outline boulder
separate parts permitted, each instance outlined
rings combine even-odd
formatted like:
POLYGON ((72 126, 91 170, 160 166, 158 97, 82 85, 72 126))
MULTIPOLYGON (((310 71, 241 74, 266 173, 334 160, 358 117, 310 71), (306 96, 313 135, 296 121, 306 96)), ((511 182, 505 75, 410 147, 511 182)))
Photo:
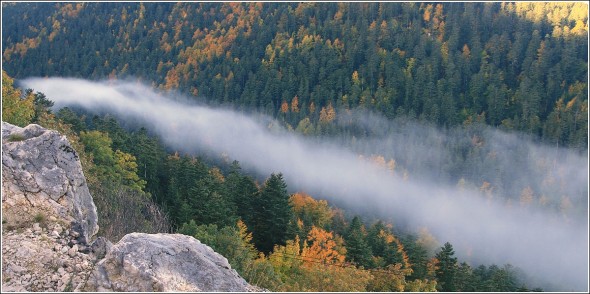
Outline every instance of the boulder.
POLYGON ((21 128, 2 121, 2 203, 3 221, 7 227, 16 226, 24 226, 33 222, 40 222, 50 219, 62 224, 79 233, 78 242, 85 244, 97 233, 98 229, 96 208, 89 192, 77 153, 72 147, 66 137, 53 130, 48 130, 36 124, 21 128))
POLYGON ((178 234, 154 234, 132 233, 123 237, 118 243, 113 246, 104 259, 99 262, 87 281, 85 291, 160 292, 187 292, 210 292, 214 291, 235 292, 246 292, 259 290, 250 285, 231 268, 226 258, 215 252, 211 248, 192 237, 178 234))

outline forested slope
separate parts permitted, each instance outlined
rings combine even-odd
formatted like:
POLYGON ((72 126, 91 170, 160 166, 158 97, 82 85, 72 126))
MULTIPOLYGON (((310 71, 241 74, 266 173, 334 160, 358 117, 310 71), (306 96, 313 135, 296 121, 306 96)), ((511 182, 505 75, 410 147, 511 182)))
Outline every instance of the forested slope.
POLYGON ((312 135, 338 132, 331 124, 337 111, 362 107, 379 112, 388 117, 409 116, 444 126, 480 121, 506 129, 524 131, 557 146, 587 147, 587 97, 588 5, 579 2, 573 3, 230 3, 24 3, 3 5, 3 67, 14 78, 34 76, 67 76, 97 79, 135 77, 164 89, 178 89, 185 93, 202 96, 210 102, 263 111, 283 119, 295 129, 298 125, 312 135))
MULTIPOLYGON (((229 262, 249 283, 276 291, 513 291, 527 291, 535 286, 522 270, 509 264, 501 265, 469 264, 456 258, 452 244, 446 242, 443 246, 425 229, 418 233, 394 229, 393 225, 379 220, 368 222, 330 205, 324 200, 317 200, 302 192, 289 194, 283 174, 271 174, 262 184, 242 171, 238 162, 224 163, 225 171, 197 156, 168 154, 159 139, 148 134, 145 129, 125 131, 112 116, 80 116, 66 107, 53 114, 49 108, 54 104, 42 94, 14 88, 12 79, 3 72, 3 120, 22 125, 36 123, 58 130, 65 135, 78 153, 89 188, 99 212, 99 235, 115 242, 129 232, 176 232, 193 236, 225 256, 229 262)), ((16 136, 10 140, 21 140, 16 136)))
MULTIPOLYGON (((566 227, 587 216, 587 188, 563 168, 571 158, 558 163, 543 152, 527 154, 531 146, 497 139, 495 128, 518 133, 546 143, 539 147, 574 154, 587 154, 588 130, 588 4, 579 3, 152 3, 2 3, 3 120, 22 126, 34 122, 65 134, 79 153, 88 184, 101 214, 100 234, 115 241, 129 231, 178 232, 194 236, 226 256, 235 269, 251 283, 277 291, 524 291, 555 282, 532 283, 521 270, 510 265, 482 265, 457 259, 452 244, 436 239, 427 230, 408 232, 399 224, 356 215, 353 207, 346 211, 292 186, 281 172, 251 175, 230 157, 212 159, 193 154, 178 153, 145 128, 126 128, 124 118, 67 108, 51 111, 52 104, 43 93, 18 88, 18 81, 32 76, 135 80, 212 105, 271 115, 288 131, 341 143, 364 159, 404 179, 451 183, 458 190, 479 191, 489 205, 542 213, 566 227), (412 142, 386 153, 371 146, 375 137, 395 146, 398 141, 412 142), (425 150, 442 149, 440 159, 425 150), (390 119, 386 123, 371 124, 384 118, 390 119)), ((338 195, 336 188, 327 192, 338 195)))

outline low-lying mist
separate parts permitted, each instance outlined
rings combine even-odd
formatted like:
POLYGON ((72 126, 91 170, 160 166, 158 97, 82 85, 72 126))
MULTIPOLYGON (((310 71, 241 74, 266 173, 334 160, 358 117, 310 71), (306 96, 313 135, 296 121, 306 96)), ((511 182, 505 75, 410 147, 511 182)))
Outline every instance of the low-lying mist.
POLYGON ((272 172, 282 172, 290 188, 334 201, 347 210, 370 211, 381 218, 402 222, 416 229, 424 226, 442 243, 449 241, 461 259, 470 261, 472 266, 480 263, 501 265, 508 263, 521 268, 538 283, 529 286, 548 286, 539 281, 551 283, 556 288, 545 290, 588 291, 588 153, 538 145, 527 139, 482 126, 471 129, 467 135, 462 128, 445 131, 413 122, 388 121, 378 116, 360 112, 342 113, 336 123, 344 127, 351 126, 366 129, 366 135, 354 139, 354 144, 346 145, 337 138, 312 140, 277 127, 269 128, 268 123, 241 113, 180 102, 136 83, 112 82, 92 82, 83 80, 56 78, 41 79, 33 78, 21 81, 21 86, 42 92, 59 107, 76 106, 91 111, 108 111, 122 120, 138 121, 159 135, 164 142, 175 150, 191 153, 227 154, 230 158, 238 160, 242 166, 267 176, 272 172), (397 167, 390 169, 366 159, 372 154, 384 156, 385 160, 395 159, 397 167), (519 200, 529 186, 533 198, 524 197, 524 205, 519 200), (469 184, 461 184, 458 178, 466 179, 469 184))

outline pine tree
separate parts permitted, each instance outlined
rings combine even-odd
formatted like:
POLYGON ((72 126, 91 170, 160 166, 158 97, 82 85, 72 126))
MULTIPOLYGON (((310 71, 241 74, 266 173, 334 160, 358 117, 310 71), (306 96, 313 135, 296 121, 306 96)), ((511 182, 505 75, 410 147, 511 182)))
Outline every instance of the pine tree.
POLYGON ((369 245, 366 240, 367 235, 363 224, 359 216, 355 216, 352 220, 348 228, 347 232, 345 236, 345 243, 347 250, 347 254, 346 258, 347 260, 355 263, 360 266, 369 267, 371 266, 371 258, 372 254, 371 249, 369 245))
POLYGON ((438 261, 438 268, 436 271, 436 277, 438 282, 437 287, 440 291, 451 292, 456 290, 455 283, 455 278, 458 268, 457 259, 454 255, 454 251, 452 245, 447 241, 440 249, 440 250, 435 256, 438 261))
POLYGON ((286 240, 290 239, 289 232, 292 232, 289 228, 293 215, 289 202, 289 197, 286 184, 281 173, 277 174, 273 173, 267 180, 259 195, 255 199, 253 207, 254 214, 253 217, 253 240, 259 250, 265 253, 269 252, 273 249, 274 245, 284 245, 286 240))

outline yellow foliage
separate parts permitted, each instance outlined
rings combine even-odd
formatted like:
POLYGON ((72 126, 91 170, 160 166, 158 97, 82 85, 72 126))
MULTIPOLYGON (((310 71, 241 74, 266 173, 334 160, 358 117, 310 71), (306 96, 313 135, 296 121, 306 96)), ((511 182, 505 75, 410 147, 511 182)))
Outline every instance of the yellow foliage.
POLYGON ((290 204, 294 213, 302 222, 303 226, 307 226, 308 230, 313 225, 321 228, 327 226, 331 221, 333 215, 333 211, 325 200, 316 200, 304 193, 300 192, 290 196, 290 204))
POLYGON ((373 271, 373 275, 374 277, 367 287, 367 291, 374 292, 403 292, 406 286, 405 275, 406 275, 402 269, 401 271, 401 264, 397 264, 395 265, 390 265, 385 268, 386 269, 373 271))
POLYGON ((320 119, 319 117, 320 122, 326 123, 330 123, 331 122, 335 119, 336 115, 335 109, 333 107, 331 103, 329 103, 327 107, 322 107, 322 108, 320 112, 320 119))
POLYGON ((225 180, 225 179, 220 169, 216 167, 214 167, 210 169, 209 172, 219 183, 223 183, 225 180))
POLYGON ((136 158, 131 154, 117 150, 115 151, 116 167, 121 178, 122 183, 136 190, 141 191, 145 188, 146 181, 140 179, 137 174, 138 170, 138 166, 136 162, 136 158))
POLYGON ((28 97, 21 98, 21 91, 13 86, 13 79, 4 71, 2 71, 2 120, 21 127, 28 125, 31 121, 34 115, 34 97, 32 93, 28 97))
MULTIPOLYGON (((368 271, 358 269, 352 266, 346 265, 339 263, 323 263, 319 260, 312 259, 310 255, 304 255, 316 250, 308 247, 306 241, 301 251, 299 237, 295 236, 295 240, 289 240, 285 246, 276 246, 273 252, 268 259, 273 266, 274 272, 280 277, 282 284, 274 291, 291 291, 330 292, 355 292, 366 291, 367 286, 373 277, 368 271)), ((328 240, 329 233, 322 230, 316 230, 310 236, 328 240)))
POLYGON ((417 279, 412 281, 406 282, 406 284, 405 291, 410 292, 437 292, 436 287, 437 283, 436 280, 431 280, 425 279, 423 280, 417 279))

